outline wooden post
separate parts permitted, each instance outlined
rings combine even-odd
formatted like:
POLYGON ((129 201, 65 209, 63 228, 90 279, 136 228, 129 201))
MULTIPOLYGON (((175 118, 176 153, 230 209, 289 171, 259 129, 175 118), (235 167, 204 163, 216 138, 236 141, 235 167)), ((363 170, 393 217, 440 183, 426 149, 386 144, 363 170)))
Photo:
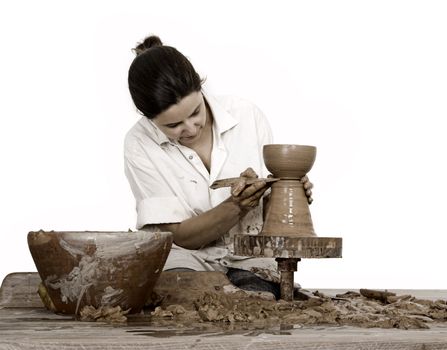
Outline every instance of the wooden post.
POLYGON ((278 263, 278 270, 280 273, 280 283, 281 299, 288 301, 293 301, 294 285, 294 272, 297 271, 297 263, 302 259, 296 258, 275 258, 278 263))

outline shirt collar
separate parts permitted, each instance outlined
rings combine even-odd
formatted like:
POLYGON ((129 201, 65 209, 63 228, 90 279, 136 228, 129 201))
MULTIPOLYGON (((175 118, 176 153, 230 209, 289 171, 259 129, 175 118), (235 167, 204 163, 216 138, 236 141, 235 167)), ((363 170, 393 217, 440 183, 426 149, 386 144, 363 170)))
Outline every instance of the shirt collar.
POLYGON ((139 121, 141 125, 142 125, 148 136, 160 146, 167 143, 174 144, 157 126, 152 120, 144 116, 139 121))
MULTIPOLYGON (((203 95, 208 104, 209 105, 213 115, 213 121, 216 129, 219 134, 222 134, 227 131, 234 127, 238 122, 214 97, 210 96, 203 92, 203 95)), ((143 127, 146 132, 150 138, 156 142, 160 146, 167 143, 174 145, 177 144, 169 139, 157 126, 154 122, 147 117, 143 116, 139 122, 143 127)))
POLYGON ((238 124, 238 120, 233 117, 217 100, 217 99, 204 93, 203 94, 204 98, 208 103, 212 112, 214 120, 214 124, 218 133, 221 134, 229 130, 238 124))

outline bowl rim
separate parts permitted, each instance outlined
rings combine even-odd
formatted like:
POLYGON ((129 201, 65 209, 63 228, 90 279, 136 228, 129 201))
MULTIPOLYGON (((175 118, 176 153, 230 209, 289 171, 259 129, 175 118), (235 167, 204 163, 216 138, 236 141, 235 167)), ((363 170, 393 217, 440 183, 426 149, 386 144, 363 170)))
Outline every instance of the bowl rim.
POLYGON ((150 233, 168 233, 172 234, 172 232, 168 231, 149 231, 145 230, 127 231, 110 231, 90 230, 79 231, 77 230, 60 230, 62 231, 54 230, 48 230, 50 231, 43 230, 39 230, 37 231, 29 231, 29 233, 81 233, 79 234, 88 233, 110 233, 125 234, 123 233, 129 234, 141 232, 150 233))
POLYGON ((265 149, 266 148, 283 148, 287 146, 288 147, 306 148, 317 149, 317 147, 312 145, 291 144, 266 144, 262 147, 265 149))

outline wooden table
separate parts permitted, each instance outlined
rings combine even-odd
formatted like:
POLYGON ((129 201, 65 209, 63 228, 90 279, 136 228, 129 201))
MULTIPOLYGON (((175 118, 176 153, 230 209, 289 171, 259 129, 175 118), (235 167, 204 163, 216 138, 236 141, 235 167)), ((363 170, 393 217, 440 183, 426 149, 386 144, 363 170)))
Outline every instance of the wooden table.
MULTIPOLYGON (((205 323, 192 324, 187 327, 179 327, 172 324, 152 326, 146 316, 138 315, 130 318, 126 325, 112 325, 101 323, 76 321, 70 316, 57 315, 44 309, 35 292, 39 277, 34 273, 9 276, 8 284, 4 282, 0 291, 0 349, 144 349, 278 349, 443 349, 447 349, 447 324, 430 324, 430 329, 419 330, 371 329, 348 327, 333 327, 321 326, 284 329, 278 324, 262 329, 250 326, 230 327, 222 327, 205 323), (18 278, 27 278, 28 284, 18 283, 18 278), (14 296, 10 293, 15 290, 14 296)), ((404 293, 427 298, 446 298, 447 291, 426 291, 408 290, 404 293)), ((326 293, 337 293, 341 290, 326 291, 326 293)))

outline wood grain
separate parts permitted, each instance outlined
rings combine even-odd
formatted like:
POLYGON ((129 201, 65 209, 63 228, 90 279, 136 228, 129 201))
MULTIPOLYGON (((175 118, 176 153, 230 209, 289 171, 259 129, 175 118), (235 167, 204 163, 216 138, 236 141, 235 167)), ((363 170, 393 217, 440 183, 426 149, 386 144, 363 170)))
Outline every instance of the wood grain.
POLYGON ((17 272, 15 273, 11 273, 6 276, 3 281, 0 290, 0 307, 28 307, 32 308, 39 307, 43 307, 43 304, 38 294, 38 289, 41 279, 37 272, 17 272))
POLYGON ((247 235, 241 234, 235 235, 234 242, 235 255, 256 257, 281 258, 342 258, 342 238, 336 237, 296 237, 284 235, 282 237, 280 231, 277 236, 251 235, 247 235))

